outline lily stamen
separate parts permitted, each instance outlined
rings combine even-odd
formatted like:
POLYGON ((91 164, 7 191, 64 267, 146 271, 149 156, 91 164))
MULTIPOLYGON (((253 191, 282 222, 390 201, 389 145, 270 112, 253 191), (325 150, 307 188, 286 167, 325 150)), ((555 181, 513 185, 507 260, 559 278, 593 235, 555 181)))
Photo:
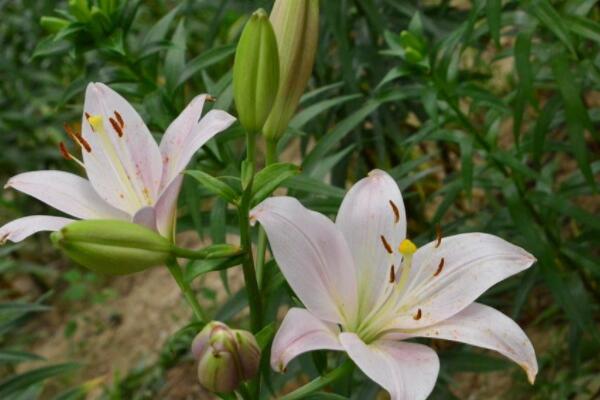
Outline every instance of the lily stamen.
POLYGON ((413 314, 413 319, 416 320, 420 320, 422 316, 422 310, 420 308, 416 311, 418 312, 414 315, 413 314))
POLYGON ((63 158, 64 158, 69 161, 73 161, 77 163, 80 166, 85 169, 83 162, 69 152, 64 142, 61 141, 59 144, 59 149, 63 158))
POLYGON ((114 113, 115 116, 119 125, 121 128, 122 130, 124 127, 124 121, 120 113, 115 110, 114 113))
POLYGON ((391 207, 394 214, 394 223, 396 223, 397 224, 400 220, 400 213, 398 208, 396 204, 391 200, 389 200, 389 203, 391 207))
POLYGON ((442 257, 436 271, 433 275, 435 277, 439 275, 441 273, 444 266, 445 259, 442 257))
POLYGON ((124 133, 121 126, 120 125, 116 120, 111 117, 110 116, 109 121, 113 128, 117 133, 119 137, 122 137, 124 133))
POLYGON ((436 238, 437 242, 436 243, 435 248, 437 248, 440 246, 442 238, 442 234, 441 227, 439 224, 437 224, 435 230, 436 228, 436 238))
POLYGON ((380 235, 380 240, 381 238, 382 243, 386 250, 389 254, 393 254, 393 251, 391 246, 384 236, 382 235, 380 235))
POLYGON ((395 281, 395 268, 394 264, 392 264, 390 270, 389 283, 394 283, 395 281))

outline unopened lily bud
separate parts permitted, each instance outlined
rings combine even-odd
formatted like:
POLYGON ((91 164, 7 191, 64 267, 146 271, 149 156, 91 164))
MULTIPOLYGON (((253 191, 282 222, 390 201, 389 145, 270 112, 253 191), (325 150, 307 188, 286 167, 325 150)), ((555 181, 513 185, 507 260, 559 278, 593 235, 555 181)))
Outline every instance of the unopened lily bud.
POLYGON ((193 341, 191 351, 195 358, 199 360, 198 367, 198 376, 201 386, 208 391, 220 393, 230 393, 237 389, 243 381, 251 379, 257 374, 260 360, 260 349, 253 335, 247 331, 231 329, 221 322, 213 321, 206 325, 193 341))
POLYGON ((252 14, 241 35, 236 51, 233 72, 233 79, 234 97, 240 122, 247 131, 255 133, 261 130, 270 112, 277 94, 279 82, 279 63, 276 38, 272 27, 267 15, 264 10, 260 9, 252 14))
POLYGON ((270 19, 277 38, 280 66, 280 80, 278 93, 270 115, 263 129, 264 136, 271 140, 277 140, 283 133, 287 127, 290 120, 294 114, 301 96, 305 90, 313 68, 318 41, 319 19, 319 0, 276 0, 272 10, 270 19))
POLYGON ((51 235, 53 243, 67 254, 73 260, 90 269, 104 274, 119 275, 138 272, 156 266, 164 264, 171 255, 172 245, 168 240, 157 233, 143 226, 125 221, 111 220, 84 220, 71 223, 51 235))

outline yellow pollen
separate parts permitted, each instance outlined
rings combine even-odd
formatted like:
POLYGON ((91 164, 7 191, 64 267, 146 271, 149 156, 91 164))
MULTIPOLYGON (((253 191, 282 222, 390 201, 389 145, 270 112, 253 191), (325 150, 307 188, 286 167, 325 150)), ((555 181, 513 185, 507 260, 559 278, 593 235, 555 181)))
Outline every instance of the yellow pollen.
POLYGON ((93 115, 88 118, 88 121, 94 130, 98 131, 103 129, 103 121, 102 116, 98 115, 93 115))
POLYGON ((412 255, 416 252, 417 248, 415 244, 410 240, 408 239, 404 239, 400 244, 398 249, 401 254, 406 255, 404 256, 412 255))

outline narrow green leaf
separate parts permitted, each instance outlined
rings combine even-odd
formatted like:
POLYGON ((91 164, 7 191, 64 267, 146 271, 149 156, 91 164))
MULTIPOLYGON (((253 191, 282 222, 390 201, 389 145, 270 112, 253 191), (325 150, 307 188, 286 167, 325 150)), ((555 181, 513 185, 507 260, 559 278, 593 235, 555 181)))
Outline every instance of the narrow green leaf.
POLYGON ((20 351, 12 350, 0 350, 0 364, 16 364, 21 362, 32 361, 44 360, 44 358, 38 355, 32 353, 20 351))
POLYGON ((51 307, 45 305, 33 303, 11 302, 4 303, 0 303, 0 312, 17 312, 21 313, 36 312, 46 311, 51 309, 51 307))
POLYGON ((581 90, 569 67, 567 57, 564 53, 554 57, 553 70, 563 101, 565 107, 567 127, 574 155, 583 174, 591 187, 595 186, 595 180, 590 167, 587 147, 585 139, 585 126, 591 126, 586 108, 581 98, 581 90))
POLYGON ((500 34, 501 22, 502 0, 487 0, 486 10, 487 14, 487 18, 490 34, 498 48, 500 47, 500 34))
POLYGON ((263 328, 257 333, 256 333, 255 337, 259 346, 261 350, 264 350, 271 341, 275 333, 276 329, 276 323, 272 322, 263 328))
POLYGON ((203 260, 196 260, 188 263, 184 271, 184 277, 186 281, 191 282, 199 276, 214 271, 222 271, 235 266, 240 265, 243 260, 242 256, 237 256, 225 259, 203 260))
POLYGON ((6 398, 20 391, 54 376, 65 374, 73 371, 79 367, 79 365, 74 363, 64 363, 40 368, 32 370, 19 374, 11 376, 0 382, 0 398, 6 398))
POLYGON ((328 184, 303 174, 289 179, 284 183, 284 186, 291 189, 315 195, 321 195, 327 197, 339 198, 340 200, 345 195, 345 191, 342 189, 328 184))
POLYGON ((213 193, 233 204, 237 204, 239 200, 241 193, 237 190, 228 184, 223 181, 208 174, 202 171, 198 170, 189 170, 185 172, 185 173, 197 180, 200 184, 213 193))
POLYGON ((536 0, 532 2, 531 8, 534 14, 546 28, 552 32, 560 40, 565 44, 570 52, 574 55, 577 55, 573 44, 572 39, 563 19, 550 3, 548 0, 536 0))
POLYGON ((600 44, 600 24, 596 21, 580 16, 568 15, 566 17, 567 21, 567 25, 572 32, 584 38, 597 42, 597 44, 600 44))
POLYGON ((195 58, 189 61, 185 66, 182 71, 176 86, 178 86, 182 84, 200 71, 221 61, 232 55, 235 51, 235 47, 234 43, 229 45, 226 45, 209 49, 205 51, 195 58))
POLYGON ((287 163, 275 163, 264 168, 255 175, 252 191, 253 190, 252 198, 255 203, 259 203, 266 198, 286 180, 300 173, 301 171, 299 167, 293 164, 287 163))
POLYGON ((315 168, 316 164, 333 148, 351 131, 357 127, 364 119, 379 107, 381 101, 369 100, 359 109, 353 112, 350 116, 338 123, 336 127, 323 137, 319 141, 310 153, 305 158, 303 162, 303 168, 308 172, 315 168))
POLYGON ((522 32, 517 35, 514 50, 515 64, 517 75, 519 79, 519 85, 515 102, 514 120, 513 129, 513 135, 515 139, 515 143, 519 143, 520 133, 524 112, 527 104, 533 97, 533 74, 530 60, 531 46, 531 34, 522 32))
POLYGON ((186 32, 183 19, 179 22, 171 41, 171 45, 166 53, 164 69, 167 89, 172 93, 176 87, 182 71, 185 65, 186 37, 186 32))
POLYGON ((334 107, 363 96, 359 94, 341 96, 321 101, 306 108, 297 113, 290 122, 290 127, 297 129, 301 129, 304 125, 312 120, 320 114, 334 107))
POLYGON ((472 197, 473 168, 473 141, 472 137, 469 137, 459 141, 461 156, 461 173, 463 184, 463 188, 469 199, 472 197))
POLYGON ((546 137, 549 133, 552 122, 556 116, 561 102, 559 96, 554 96, 546 102, 536 121, 534 129, 532 151, 534 161, 539 164, 541 157, 544 152, 545 141, 546 137))
POLYGON ((174 8, 168 13, 164 16, 155 24, 150 28, 142 40, 140 46, 141 49, 144 49, 151 44, 158 42, 166 38, 167 33, 172 22, 174 18, 177 14, 183 3, 174 8))

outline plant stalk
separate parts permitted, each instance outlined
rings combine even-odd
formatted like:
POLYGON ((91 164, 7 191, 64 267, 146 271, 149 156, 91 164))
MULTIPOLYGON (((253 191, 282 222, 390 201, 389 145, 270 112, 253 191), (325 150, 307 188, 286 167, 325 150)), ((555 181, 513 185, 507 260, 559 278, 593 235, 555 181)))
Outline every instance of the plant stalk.
POLYGON ((192 309, 197 320, 201 322, 207 322, 208 318, 200 305, 193 291, 183 277, 182 271, 176 259, 175 258, 171 258, 167 261, 166 265, 169 271, 178 285, 188 303, 192 309))
POLYGON ((323 376, 315 378, 315 379, 290 393, 281 397, 280 400, 299 400, 316 391, 325 387, 352 372, 354 365, 351 360, 347 360, 342 364, 323 376))

